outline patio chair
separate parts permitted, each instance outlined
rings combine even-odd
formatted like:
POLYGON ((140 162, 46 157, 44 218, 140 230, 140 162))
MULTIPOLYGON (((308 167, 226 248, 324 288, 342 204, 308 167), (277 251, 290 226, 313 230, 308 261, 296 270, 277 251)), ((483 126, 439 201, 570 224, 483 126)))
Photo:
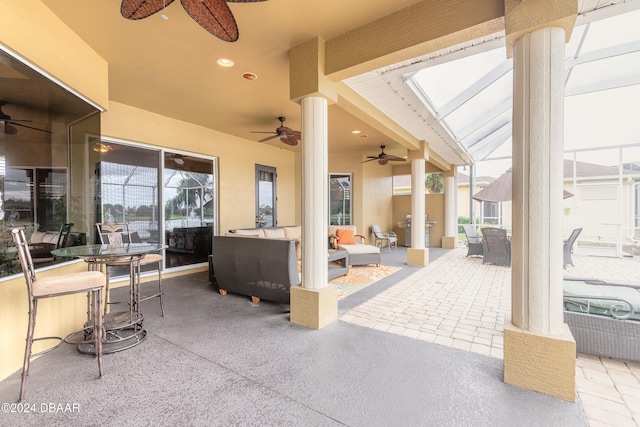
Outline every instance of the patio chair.
POLYGON ((510 267, 511 259, 511 246, 505 229, 488 227, 490 228, 482 228, 483 260, 483 264, 490 263, 510 267))
POLYGON ((372 234, 374 234, 374 244, 377 246, 382 247, 386 246, 390 252, 392 247, 397 250, 397 235, 393 232, 388 232, 382 231, 380 226, 377 224, 372 224, 371 229, 372 234))
MULTIPOLYGON (((143 243, 137 232, 130 232, 128 223, 124 222, 122 223, 96 223, 96 227, 100 240, 102 244, 111 244, 120 245, 128 243, 143 243)), ((136 305, 153 298, 160 298, 161 316, 165 316, 163 298, 164 293, 162 283, 162 269, 163 256, 160 254, 147 254, 139 260, 140 269, 144 266, 156 264, 158 275, 158 292, 135 301, 136 305)), ((110 305, 109 267, 130 267, 131 263, 130 258, 120 260, 106 262, 106 284, 104 309, 106 314, 109 303, 110 305)), ((140 274, 139 268, 137 273, 140 274)))
POLYGON ((470 224, 463 224, 462 226, 466 237, 468 250, 466 257, 474 255, 483 256, 484 250, 482 243, 482 239, 477 235, 476 230, 474 225, 470 224))
POLYGON ((623 282, 603 281, 599 279, 564 277, 564 320, 569 327, 576 342, 576 352, 628 360, 640 361, 640 284, 635 284, 623 282))
MULTIPOLYGON (((26 282, 29 301, 28 325, 20 390, 19 401, 23 401, 27 378, 29 374, 30 362, 32 358, 51 351, 57 348, 64 342, 75 344, 89 342, 93 345, 94 353, 98 360, 99 377, 103 377, 102 348, 103 327, 102 318, 102 291, 106 281, 105 275, 97 271, 90 271, 51 276, 41 279, 37 279, 27 240, 23 228, 14 228, 11 232, 18 254, 26 282), (79 293, 87 293, 87 313, 88 319, 86 326, 64 338, 58 337, 34 337, 38 300, 43 299, 79 293), (43 340, 58 340, 57 344, 52 347, 36 353, 32 353, 33 342, 43 340), (74 342, 70 339, 80 333, 83 337, 87 337, 88 341, 74 342)), ((47 323, 56 318, 56 316, 50 316, 47 323)))
POLYGON ((574 265, 572 261, 573 246, 578 236, 581 232, 583 228, 578 228, 573 230, 569 238, 563 242, 563 268, 566 268, 567 265, 574 265))

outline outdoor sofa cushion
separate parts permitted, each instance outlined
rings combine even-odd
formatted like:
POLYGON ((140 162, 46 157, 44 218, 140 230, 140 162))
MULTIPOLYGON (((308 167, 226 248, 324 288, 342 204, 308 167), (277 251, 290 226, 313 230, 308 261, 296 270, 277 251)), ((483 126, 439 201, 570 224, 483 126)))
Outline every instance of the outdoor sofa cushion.
POLYGON ((591 284, 584 281, 572 280, 564 280, 564 306, 566 310, 578 312, 610 316, 614 317, 611 313, 611 306, 616 307, 615 312, 615 317, 626 317, 630 311, 629 305, 622 301, 617 301, 613 299, 619 299, 630 302, 636 312, 630 316, 629 319, 640 320, 640 292, 632 287, 591 284), (603 299, 598 297, 614 298, 612 299, 603 299), (592 298, 583 298, 587 296, 592 298))

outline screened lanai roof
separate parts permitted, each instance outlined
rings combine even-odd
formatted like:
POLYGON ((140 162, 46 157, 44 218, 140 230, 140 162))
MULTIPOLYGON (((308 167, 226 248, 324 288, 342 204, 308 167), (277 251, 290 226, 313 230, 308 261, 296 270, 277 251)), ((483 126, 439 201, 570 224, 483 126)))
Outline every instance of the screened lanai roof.
MULTIPOLYGON (((507 58, 504 31, 452 46, 347 79, 345 83, 418 140, 428 141, 429 147, 447 163, 462 165, 490 159, 511 157, 512 60, 507 58)), ((610 145, 637 144, 640 140, 640 127, 634 125, 640 90, 640 0, 578 0, 578 16, 570 41, 566 46, 565 103, 565 151, 610 145)))
MULTIPOLYGON (((638 3, 633 11, 580 25, 578 21, 565 50, 565 149, 601 146, 612 142, 611 137, 615 138, 615 145, 640 142, 637 123, 637 101, 640 97, 640 11, 638 3)), ((490 50, 424 68, 410 76, 406 81, 449 136, 475 161, 511 155, 512 79, 512 59, 506 59, 503 45, 490 50)))

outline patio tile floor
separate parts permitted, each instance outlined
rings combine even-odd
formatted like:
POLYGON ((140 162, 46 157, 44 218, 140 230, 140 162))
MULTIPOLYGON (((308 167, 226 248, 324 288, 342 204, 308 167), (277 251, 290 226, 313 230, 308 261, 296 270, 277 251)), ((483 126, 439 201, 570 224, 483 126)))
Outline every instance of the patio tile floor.
MULTIPOLYGON (((511 269, 501 266, 483 265, 480 257, 466 257, 466 248, 458 248, 450 251, 433 262, 341 316, 342 321, 457 349, 502 359, 503 355, 503 336, 504 322, 510 315, 511 269)), ((591 426, 640 426, 640 363, 578 354, 576 362, 576 391, 591 426)), ((565 268, 565 276, 592 277, 636 282, 640 280, 640 258, 611 258, 573 255, 574 266, 565 268)))

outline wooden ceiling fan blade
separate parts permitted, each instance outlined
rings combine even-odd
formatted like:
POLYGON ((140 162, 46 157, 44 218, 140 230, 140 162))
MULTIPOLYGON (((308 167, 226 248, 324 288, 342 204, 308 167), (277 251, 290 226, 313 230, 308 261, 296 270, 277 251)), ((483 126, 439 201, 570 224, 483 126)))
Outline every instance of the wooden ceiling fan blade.
POLYGON ((291 136, 286 136, 288 137, 281 137, 281 141, 286 144, 291 146, 295 146, 298 145, 298 141, 295 137, 291 136))
POLYGON ((123 0, 120 9, 121 14, 125 19, 136 20, 143 19, 163 9, 175 0, 123 0))
POLYGON ((278 134, 274 134, 276 135, 273 135, 269 137, 264 138, 260 140, 259 141, 259 142, 263 142, 280 137, 280 135, 278 134))
POLYGON ((3 131, 5 134, 14 135, 17 133, 17 129, 6 122, 3 125, 3 131))
POLYGON ((226 0, 227 2, 238 3, 246 3, 259 2, 268 1, 266 0, 226 0))
POLYGON ((370 162, 372 161, 379 160, 378 157, 372 158, 371 156, 369 156, 368 155, 369 159, 361 162, 362 163, 370 162))
POLYGON ((232 42, 237 41, 239 34, 237 25, 234 17, 229 7, 224 0, 181 0, 182 5, 188 14, 201 26, 209 32, 223 41, 232 42))
POLYGON ((11 121, 13 122, 7 122, 10 123, 12 125, 18 126, 38 131, 47 133, 52 134, 52 132, 48 130, 38 128, 18 123, 11 121))
POLYGON ((388 159, 384 158, 382 158, 378 160, 378 163, 381 165, 386 165, 388 163, 388 159))
POLYGON ((391 155, 385 155, 385 157, 383 157, 387 160, 394 161, 406 161, 406 159, 397 156, 391 155))
POLYGON ((299 131, 293 131, 293 132, 292 136, 298 140, 302 139, 301 138, 301 132, 299 131))

